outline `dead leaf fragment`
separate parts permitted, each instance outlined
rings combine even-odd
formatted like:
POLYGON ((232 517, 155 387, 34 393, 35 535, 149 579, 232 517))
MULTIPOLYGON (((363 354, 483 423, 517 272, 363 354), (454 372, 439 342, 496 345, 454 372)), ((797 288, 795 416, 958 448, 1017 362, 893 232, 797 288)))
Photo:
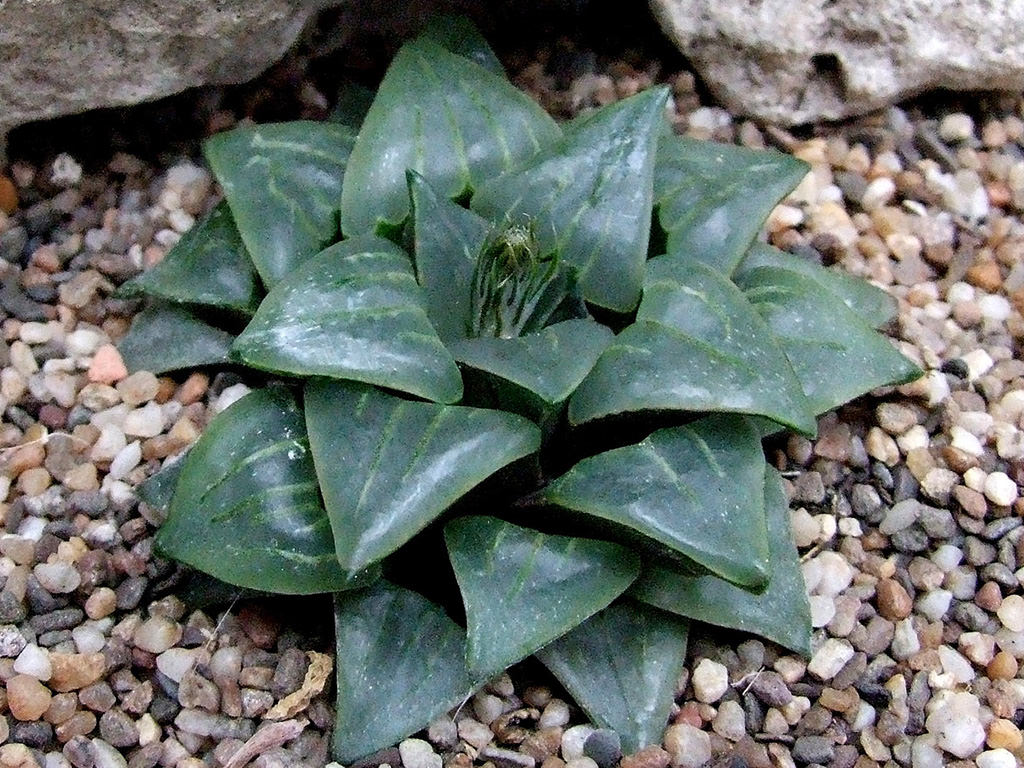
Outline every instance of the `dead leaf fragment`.
POLYGON ((282 745, 296 738, 304 729, 309 721, 304 719, 288 720, 263 726, 239 748, 225 764, 223 768, 243 768, 259 755, 269 750, 282 745))
POLYGON ((333 668, 333 657, 328 654, 324 654, 313 651, 307 651, 310 662, 301 687, 296 691, 284 697, 267 712, 263 717, 268 720, 281 720, 292 717, 306 709, 313 697, 322 692, 333 668))

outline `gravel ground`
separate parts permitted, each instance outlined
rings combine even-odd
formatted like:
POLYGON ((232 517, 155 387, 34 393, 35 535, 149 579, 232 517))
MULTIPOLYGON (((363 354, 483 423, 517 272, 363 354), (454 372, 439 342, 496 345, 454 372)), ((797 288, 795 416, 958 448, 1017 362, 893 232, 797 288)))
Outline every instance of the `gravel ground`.
MULTIPOLYGON (((769 457, 785 474, 816 630, 810 663, 771 644, 714 630, 695 636, 663 745, 621 758, 613 734, 593 730, 551 679, 530 662, 516 668, 424 733, 364 762, 407 768, 611 768, 695 768, 707 763, 764 768, 798 765, 1011 768, 1023 757, 1024 681, 1017 674, 1024 651, 1024 498, 1024 364, 1017 354, 1024 331, 1024 101, 1013 96, 972 102, 969 115, 950 96, 799 135, 734 119, 703 101, 694 76, 633 54, 609 62, 562 42, 556 56, 511 56, 514 80, 560 116, 623 97, 656 81, 673 85, 676 129, 695 136, 784 149, 810 162, 814 171, 769 219, 767 236, 777 245, 874 280, 899 299, 900 315, 890 332, 929 375, 912 385, 878 392, 822 419, 818 441, 794 437, 769 447, 769 457)), ((125 333, 136 304, 110 297, 116 285, 159 259, 219 194, 195 152, 202 133, 224 128, 262 102, 253 98, 233 108, 206 93, 193 101, 200 130, 145 156, 94 148, 99 164, 56 149, 0 166, 0 407, 0 523, 0 768, 320 767, 327 763, 332 706, 321 671, 330 648, 330 626, 297 627, 274 603, 234 603, 225 611, 195 610, 180 599, 183 571, 152 555, 152 535, 161 519, 134 498, 133 487, 196 439, 209 419, 248 389, 236 374, 166 378, 126 372, 112 344, 125 333)), ((322 113, 329 103, 312 80, 302 82, 293 116, 322 113)))

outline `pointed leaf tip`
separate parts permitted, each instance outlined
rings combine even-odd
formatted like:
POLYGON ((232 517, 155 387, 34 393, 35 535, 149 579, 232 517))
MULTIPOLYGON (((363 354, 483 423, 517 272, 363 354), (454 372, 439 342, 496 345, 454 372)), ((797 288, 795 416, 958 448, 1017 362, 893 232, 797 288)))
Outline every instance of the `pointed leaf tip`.
POLYGON ((467 614, 467 662, 473 679, 482 682, 569 631, 619 596, 639 574, 639 557, 622 546, 598 540, 547 535, 489 517, 464 517, 446 525, 445 538, 467 614))

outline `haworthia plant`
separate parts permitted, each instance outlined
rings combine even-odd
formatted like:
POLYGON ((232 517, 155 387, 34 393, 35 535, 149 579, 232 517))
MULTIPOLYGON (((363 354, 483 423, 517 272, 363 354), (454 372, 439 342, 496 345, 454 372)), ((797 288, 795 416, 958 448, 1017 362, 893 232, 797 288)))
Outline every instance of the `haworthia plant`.
POLYGON ((665 127, 666 90, 657 87, 559 126, 507 80, 493 52, 465 19, 443 18, 400 50, 374 97, 353 89, 330 122, 248 126, 209 139, 205 152, 227 198, 173 248, 164 261, 125 288, 152 298, 120 346, 128 365, 162 372, 229 362, 280 379, 245 396, 216 417, 184 459, 169 465, 141 490, 148 504, 169 510, 156 544, 166 554, 240 588, 292 594, 334 592, 338 673, 334 757, 346 764, 406 737, 520 658, 536 653, 596 723, 617 730, 629 751, 660 740, 693 620, 756 633, 803 654, 810 650, 810 619, 780 479, 765 463, 760 436, 786 428, 813 435, 819 414, 878 386, 909 380, 920 372, 878 331, 894 310, 884 292, 848 276, 754 241, 766 215, 806 172, 805 164, 784 155, 674 138, 665 127), (446 583, 458 590, 436 604, 401 580, 410 549, 436 544, 438 579, 413 585, 438 598, 446 583))

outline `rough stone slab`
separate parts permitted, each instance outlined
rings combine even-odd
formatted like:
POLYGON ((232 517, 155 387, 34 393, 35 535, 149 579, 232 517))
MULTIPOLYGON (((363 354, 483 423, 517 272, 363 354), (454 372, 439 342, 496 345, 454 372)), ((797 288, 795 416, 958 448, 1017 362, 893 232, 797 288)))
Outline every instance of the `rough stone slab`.
POLYGON ((0 3, 0 140, 13 127, 31 121, 103 107, 131 104, 161 97, 198 85, 239 83, 251 79, 278 60, 296 39, 312 11, 310 5, 284 0, 94 0, 12 0, 0 3))
POLYGON ((731 111, 789 125, 860 115, 931 88, 1020 91, 1024 86, 1024 2, 980 0, 745 0, 736 3, 717 0, 651 0, 651 5, 664 30, 690 60, 716 96, 731 111))

